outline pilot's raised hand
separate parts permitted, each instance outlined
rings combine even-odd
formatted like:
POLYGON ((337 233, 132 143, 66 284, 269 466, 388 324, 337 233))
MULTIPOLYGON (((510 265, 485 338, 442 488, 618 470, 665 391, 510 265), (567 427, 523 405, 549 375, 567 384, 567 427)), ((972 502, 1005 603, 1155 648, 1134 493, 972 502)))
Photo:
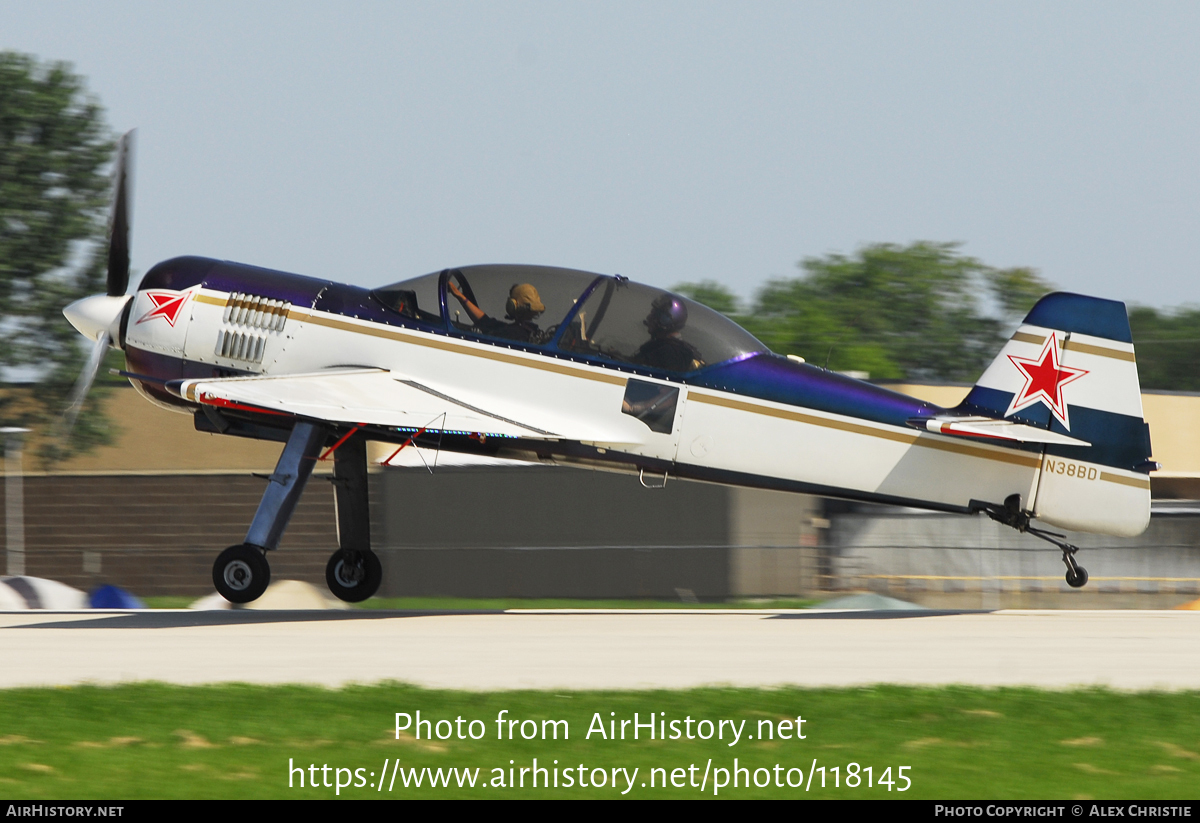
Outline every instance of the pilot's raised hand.
POLYGON ((464 308, 472 319, 473 323, 478 323, 486 314, 477 306, 468 299, 458 287, 454 283, 452 279, 447 282, 447 289, 450 294, 460 301, 464 308))

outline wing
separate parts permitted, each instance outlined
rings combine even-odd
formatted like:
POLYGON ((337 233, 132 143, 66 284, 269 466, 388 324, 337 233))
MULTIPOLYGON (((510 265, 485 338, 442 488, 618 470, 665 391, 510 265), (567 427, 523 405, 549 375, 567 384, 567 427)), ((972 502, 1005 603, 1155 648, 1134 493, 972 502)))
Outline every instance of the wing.
POLYGON ((520 407, 500 399, 488 402, 492 408, 484 408, 447 392, 381 369, 343 369, 296 375, 202 379, 171 381, 167 387, 184 399, 203 404, 298 416, 340 423, 416 429, 431 427, 446 431, 538 439, 560 439, 616 443, 631 442, 627 434, 608 431, 592 422, 563 421, 543 411, 520 407))
POLYGON ((915 418, 907 421, 909 425, 915 428, 946 435, 985 439, 1078 446, 1091 446, 1088 442, 1040 428, 1008 420, 977 416, 954 416, 943 415, 930 418, 915 418))

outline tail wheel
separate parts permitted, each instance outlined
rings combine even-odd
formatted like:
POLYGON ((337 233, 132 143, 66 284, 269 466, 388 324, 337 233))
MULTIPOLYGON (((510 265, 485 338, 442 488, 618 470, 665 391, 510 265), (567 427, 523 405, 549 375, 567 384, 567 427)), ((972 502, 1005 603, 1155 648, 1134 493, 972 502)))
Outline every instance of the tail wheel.
POLYGON ((326 568, 326 581, 331 592, 340 599, 347 602, 362 602, 376 593, 382 581, 382 567, 377 555, 371 550, 350 550, 340 549, 331 556, 326 568))
POLYGON ((1082 588, 1088 581, 1088 572, 1081 566, 1075 565, 1074 568, 1068 568, 1066 575, 1066 581, 1071 588, 1082 588))
POLYGON ((228 547, 219 555, 213 566, 213 580, 215 588, 225 599, 238 604, 247 603, 257 599, 265 592, 270 580, 270 567, 261 548, 245 544, 228 547))

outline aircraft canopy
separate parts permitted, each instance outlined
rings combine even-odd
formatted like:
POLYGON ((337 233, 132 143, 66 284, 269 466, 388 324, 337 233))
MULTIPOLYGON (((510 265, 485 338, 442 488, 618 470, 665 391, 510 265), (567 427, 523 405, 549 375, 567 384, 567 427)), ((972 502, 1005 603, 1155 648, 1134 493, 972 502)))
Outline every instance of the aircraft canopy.
POLYGON ((468 336, 563 352, 600 361, 623 363, 671 373, 685 373, 767 350, 762 343, 723 315, 678 294, 629 281, 625 278, 552 267, 513 265, 483 265, 444 270, 374 290, 373 296, 390 309, 428 326, 468 336))

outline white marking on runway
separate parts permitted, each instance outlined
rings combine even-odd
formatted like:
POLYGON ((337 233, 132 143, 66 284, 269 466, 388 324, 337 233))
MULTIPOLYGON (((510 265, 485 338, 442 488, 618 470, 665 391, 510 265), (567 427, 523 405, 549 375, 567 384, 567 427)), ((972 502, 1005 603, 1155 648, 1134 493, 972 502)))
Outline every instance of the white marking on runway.
POLYGON ((1127 690, 1200 688, 1200 611, 1011 611, 922 616, 921 612, 845 613, 715 611, 464 614, 388 616, 369 613, 253 613, 141 612, 126 615, 28 612, 0 614, 0 687, 155 681, 186 684, 225 682, 318 684, 332 687, 395 680, 437 689, 640 689, 708 686, 848 686, 876 684, 1072 687, 1098 685, 1127 690))

